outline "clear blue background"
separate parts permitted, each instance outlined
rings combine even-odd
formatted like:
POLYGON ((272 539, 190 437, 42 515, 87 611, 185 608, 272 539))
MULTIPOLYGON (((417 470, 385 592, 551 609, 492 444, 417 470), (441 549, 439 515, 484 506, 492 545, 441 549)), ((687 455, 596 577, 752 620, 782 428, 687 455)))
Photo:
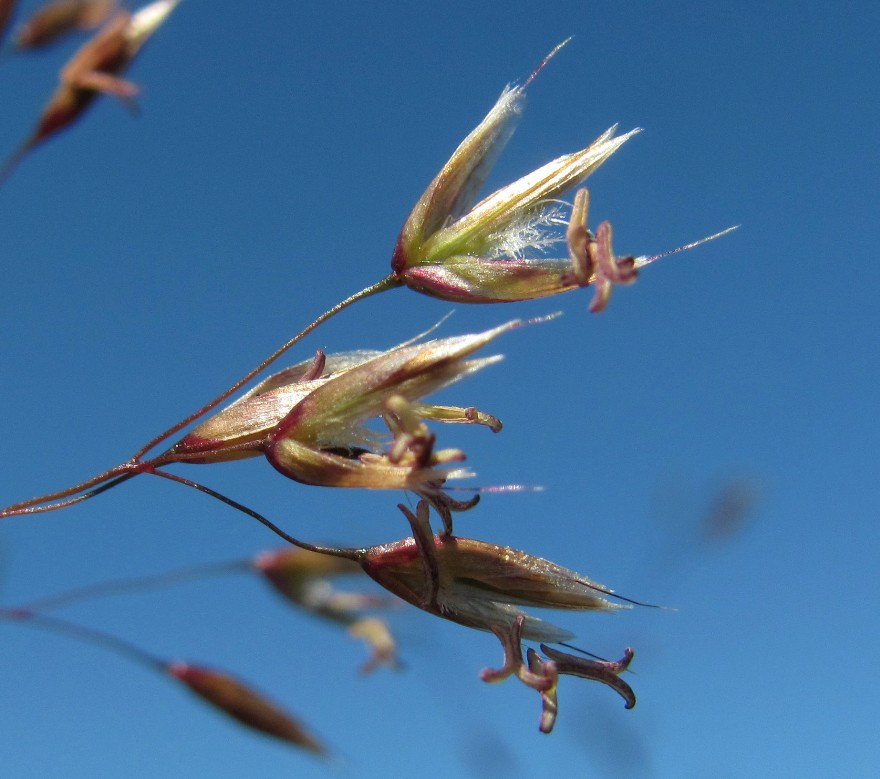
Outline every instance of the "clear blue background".
MULTIPOLYGON (((610 657, 633 645, 635 710, 600 685, 563 678, 558 727, 550 737, 538 734, 539 697, 516 682, 483 685, 477 672, 502 658, 497 640, 406 608, 391 615, 406 670, 358 677, 364 649, 333 626, 297 615, 255 578, 233 577, 81 604, 65 615, 124 637, 163 657, 190 659, 236 672, 300 715, 340 758, 331 766, 230 724, 178 686, 99 648, 10 624, 0 624, 0 771, 15 777, 298 776, 869 776, 878 770, 877 676, 870 658, 878 639, 877 265, 879 5, 862 3, 583 3, 249 3, 184 1, 128 73, 144 89, 139 119, 103 98, 77 126, 34 152, 0 191, 3 305, 0 309, 0 487, 4 504, 68 485, 125 459, 153 435, 205 402, 332 303, 385 275, 398 229, 424 187, 509 81, 523 79, 558 41, 576 36, 531 87, 526 115, 489 183, 499 186, 564 152, 580 149, 613 122, 645 128, 590 179, 594 220, 611 219, 619 253, 653 254, 738 223, 731 236, 653 266, 600 317, 587 314, 588 292, 515 306, 459 307, 442 332, 459 333, 563 308, 564 318, 504 337, 506 360, 446 392, 441 400, 484 408, 506 421, 503 433, 444 427, 441 442, 466 448, 478 484, 537 483, 542 493, 491 496, 457 523, 458 533, 508 544, 572 567, 629 595, 679 610, 549 617, 577 631, 579 645, 610 657), (731 535, 707 540, 713 499, 740 483, 758 498, 731 535)), ((2 601, 7 605, 112 578, 252 555, 277 543, 264 528, 192 491, 144 477, 69 511, 1 523, 2 601)), ((393 493, 334 492, 293 484, 258 460, 208 468, 179 469, 262 511, 304 538, 362 545, 406 535, 393 493)), ((293 354, 393 346, 441 318, 450 306, 397 290, 352 309, 320 330, 293 354)), ((47 52, 0 61, 0 148, 12 150, 30 131, 76 41, 47 52)))

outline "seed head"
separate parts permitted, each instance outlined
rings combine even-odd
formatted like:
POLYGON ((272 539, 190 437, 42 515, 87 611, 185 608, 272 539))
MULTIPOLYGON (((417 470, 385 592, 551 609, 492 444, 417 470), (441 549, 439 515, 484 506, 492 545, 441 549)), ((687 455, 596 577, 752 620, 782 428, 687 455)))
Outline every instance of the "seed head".
MULTIPOLYGON (((392 269, 402 284, 429 295, 451 301, 480 303, 522 300, 557 294, 593 283, 627 283, 636 276, 622 271, 635 265, 635 258, 627 258, 619 272, 610 252, 610 230, 607 238, 609 265, 585 267, 586 259, 553 259, 542 256, 553 244, 563 241, 560 198, 578 186, 638 130, 616 136, 616 125, 607 130, 585 149, 559 157, 474 204, 476 197, 496 159, 511 136, 523 112, 526 85, 507 87, 487 116, 460 145, 423 194, 403 226, 392 257, 392 269)), ((572 222, 583 223, 584 238, 581 242, 586 245, 586 210, 572 209, 572 222)))

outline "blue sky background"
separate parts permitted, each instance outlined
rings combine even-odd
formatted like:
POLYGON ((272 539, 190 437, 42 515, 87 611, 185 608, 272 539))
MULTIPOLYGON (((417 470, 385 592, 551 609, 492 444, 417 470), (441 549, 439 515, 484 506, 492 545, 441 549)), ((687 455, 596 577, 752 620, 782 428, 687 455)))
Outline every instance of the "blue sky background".
MULTIPOLYGON (((0 487, 3 505, 75 482, 128 458, 142 443, 209 399, 332 303, 386 275, 396 234, 424 187, 509 81, 524 79, 556 42, 576 36, 531 86, 526 115, 488 184, 499 186, 563 153, 580 149, 612 123, 645 128, 590 179, 593 223, 609 218, 619 253, 652 254, 739 223, 740 231, 648 269, 634 287, 617 291, 605 315, 587 314, 588 292, 520 305, 458 308, 441 332, 451 335, 564 308, 562 319, 507 335, 496 345, 507 360, 445 392, 440 401, 482 407, 506 421, 503 433, 445 427, 440 442, 465 448, 479 484, 536 483, 544 492, 493 496, 457 522, 457 533, 511 545, 574 568, 632 597, 678 608, 605 615, 546 615, 576 632, 579 646, 610 657, 634 646, 635 710, 600 685, 563 678, 558 726, 550 737, 538 734, 539 696, 514 681, 486 686, 478 671, 502 660, 497 640, 407 608, 391 615, 406 670, 358 677, 364 649, 333 626, 299 616, 256 579, 234 576, 81 604, 63 614, 167 656, 232 670, 298 714, 339 758, 329 765, 230 724, 179 687, 96 646, 0 623, 0 765, 7 776, 405 776, 868 776, 877 771, 877 680, 870 658, 878 638, 877 290, 878 4, 744 3, 715 6, 698 3, 259 3, 184 1, 128 73, 144 90, 138 119, 105 98, 75 127, 34 152, 0 191, 3 281, 0 487), (738 484, 756 497, 752 511, 723 539, 709 534, 713 500, 738 484)), ((277 545, 273 535, 246 517, 171 483, 144 477, 67 512, 2 521, 0 602, 9 605, 99 581, 248 556, 277 545)), ((258 460, 179 470, 253 506, 303 538, 359 545, 406 536, 396 494, 330 491, 293 484, 258 460)), ((328 324, 291 355, 392 346, 437 321, 451 306, 399 290, 359 305, 328 324)), ((28 135, 76 41, 43 53, 0 60, 0 149, 11 151, 28 135)))

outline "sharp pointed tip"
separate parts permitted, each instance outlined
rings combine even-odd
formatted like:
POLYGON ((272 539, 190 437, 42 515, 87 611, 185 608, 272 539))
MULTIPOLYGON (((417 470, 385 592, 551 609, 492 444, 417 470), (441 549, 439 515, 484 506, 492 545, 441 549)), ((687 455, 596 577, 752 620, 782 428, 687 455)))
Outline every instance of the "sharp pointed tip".
POLYGON ((21 147, 10 156, 0 170, 0 189, 4 186, 31 148, 35 145, 33 141, 29 141, 21 147))
POLYGON ((674 254, 689 250, 728 234, 738 229, 742 225, 735 225, 700 239, 667 251, 651 256, 643 256, 635 258, 635 264, 637 268, 642 268, 658 260, 674 254))
POLYGON ((574 36, 570 36, 558 44, 547 54, 535 70, 530 75, 519 89, 523 91, 527 88, 554 56, 566 45, 571 41, 574 36))

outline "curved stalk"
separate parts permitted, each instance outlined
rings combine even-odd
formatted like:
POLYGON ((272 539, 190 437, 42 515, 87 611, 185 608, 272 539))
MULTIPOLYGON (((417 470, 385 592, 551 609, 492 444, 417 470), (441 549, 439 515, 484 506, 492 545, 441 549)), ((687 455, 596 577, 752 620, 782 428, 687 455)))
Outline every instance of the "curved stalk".
POLYGON ((77 639, 103 647, 126 657, 140 664, 161 672, 165 671, 167 663, 161 659, 120 638, 96 629, 90 628, 55 617, 36 613, 23 609, 0 609, 0 618, 16 621, 68 635, 77 639))
POLYGON ((229 506, 238 510, 256 520, 284 540, 293 545, 311 552, 332 556, 359 562, 365 557, 366 549, 328 547, 307 543, 288 534, 263 515, 248 507, 202 484, 178 475, 163 471, 154 470, 148 472, 154 475, 174 481, 193 488, 229 506))

